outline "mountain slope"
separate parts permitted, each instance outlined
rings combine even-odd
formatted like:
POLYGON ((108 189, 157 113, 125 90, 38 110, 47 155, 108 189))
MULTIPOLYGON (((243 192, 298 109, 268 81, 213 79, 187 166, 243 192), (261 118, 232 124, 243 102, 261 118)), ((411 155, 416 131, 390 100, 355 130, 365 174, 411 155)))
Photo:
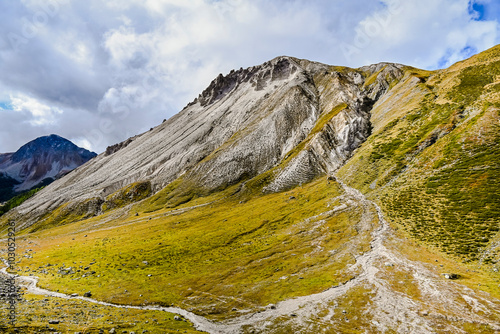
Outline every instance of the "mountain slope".
POLYGON ((402 66, 390 64, 376 65, 358 70, 334 67, 288 57, 280 57, 262 65, 232 72, 225 77, 220 76, 194 101, 178 114, 154 129, 109 149, 75 173, 56 182, 19 208, 22 217, 17 219, 29 225, 41 216, 69 202, 74 206, 85 206, 83 210, 97 215, 107 197, 135 182, 147 183, 145 187, 157 192, 176 179, 180 185, 177 189, 184 201, 267 173, 271 173, 262 182, 268 192, 287 189, 334 170, 347 160, 353 150, 363 142, 370 133, 369 110, 375 99, 382 95, 392 82, 402 75, 402 66), (364 80, 371 76, 370 86, 364 80))
MULTIPOLYGON (((48 298, 62 297, 50 291, 68 294, 91 291, 94 300, 142 308, 158 304, 191 320, 198 329, 212 333, 308 333, 331 332, 356 333, 494 333, 500 331, 500 277, 496 253, 499 246, 498 140, 500 100, 500 46, 440 71, 425 71, 397 64, 383 63, 355 69, 337 67, 282 56, 262 65, 218 76, 204 92, 175 117, 150 131, 116 145, 71 174, 55 182, 0 220, 15 220, 20 231, 18 248, 22 255, 17 271, 27 283, 31 274, 38 276, 48 298)), ((31 310, 36 329, 43 328, 43 310, 31 310)), ((126 326, 123 319, 114 318, 115 324, 126 326)), ((41 291, 27 288, 28 296, 41 291)))
POLYGON ((494 263, 500 260, 495 241, 500 227, 500 176, 499 172, 500 150, 500 97, 499 93, 500 65, 499 46, 486 52, 459 63, 446 70, 426 74, 409 94, 404 79, 387 95, 407 93, 408 98, 403 107, 399 102, 391 105, 381 100, 373 110, 374 133, 351 160, 342 169, 340 173, 350 184, 378 199, 391 220, 401 225, 410 235, 439 248, 446 253, 469 261, 479 260, 494 263))
MULTIPOLYGON (((24 145, 17 151, 13 153, 0 154, 0 175, 2 175, 2 184, 9 183, 6 190, 10 189, 12 193, 26 191, 44 182, 46 184, 55 179, 60 177, 96 156, 96 154, 82 148, 78 147, 69 141, 56 135, 51 135, 38 138, 24 145)), ((0 200, 7 200, 7 197, 0 200)))

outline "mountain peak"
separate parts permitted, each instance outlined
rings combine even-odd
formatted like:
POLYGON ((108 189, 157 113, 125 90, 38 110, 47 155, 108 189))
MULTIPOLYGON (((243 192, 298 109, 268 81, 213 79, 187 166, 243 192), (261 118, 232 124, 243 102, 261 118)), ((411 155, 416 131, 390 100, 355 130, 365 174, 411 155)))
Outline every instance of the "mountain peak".
MULTIPOLYGON (((391 79, 398 80, 403 74, 386 75, 385 70, 377 74, 344 67, 333 66, 287 56, 280 56, 259 65, 232 70, 227 75, 219 74, 201 94, 178 114, 158 127, 135 138, 112 146, 84 170, 58 182, 56 197, 87 200, 90 196, 106 196, 136 181, 148 181, 155 193, 180 176, 189 183, 196 184, 196 192, 205 193, 246 180, 273 169, 272 175, 261 188, 265 192, 280 191, 311 180, 317 176, 335 171, 370 134, 369 111, 374 104, 389 88, 391 79), (183 140, 170 141, 174 136, 183 140)), ((38 200, 43 200, 43 195, 37 195, 38 200)))
POLYGON ((51 135, 39 137, 31 141, 24 145, 17 151, 13 154, 12 158, 14 162, 19 162, 32 156, 46 152, 51 151, 55 152, 60 151, 75 151, 79 149, 77 146, 70 141, 55 134, 51 134, 51 135))
POLYGON ((298 63, 298 59, 297 58, 285 55, 281 55, 274 58, 263 64, 270 63, 276 63, 284 61, 293 62, 298 63))
POLYGON ((55 134, 39 137, 27 143, 14 153, 6 155, 0 162, 0 172, 9 177, 21 183, 16 186, 16 191, 21 191, 29 189, 46 179, 54 179, 70 171, 86 162, 97 155, 85 149, 80 148, 70 141, 55 134))

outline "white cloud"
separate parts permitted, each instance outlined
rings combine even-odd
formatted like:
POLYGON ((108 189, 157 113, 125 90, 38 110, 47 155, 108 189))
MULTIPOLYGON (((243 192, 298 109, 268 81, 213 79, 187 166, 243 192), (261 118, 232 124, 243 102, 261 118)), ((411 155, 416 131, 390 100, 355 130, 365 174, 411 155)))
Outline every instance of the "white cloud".
POLYGON ((19 94, 15 96, 11 95, 10 98, 10 102, 13 110, 17 112, 29 113, 32 116, 31 119, 27 120, 32 126, 38 126, 51 124, 55 123, 58 115, 63 113, 63 111, 56 107, 51 107, 31 97, 19 94))
POLYGON ((94 60, 94 56, 91 49, 91 42, 86 41, 79 36, 73 31, 70 31, 65 34, 61 34, 59 38, 58 43, 54 45, 55 49, 61 53, 67 58, 73 61, 81 66, 85 68, 90 68, 94 60))
POLYGON ((81 147, 86 149, 92 151, 92 144, 87 138, 83 137, 79 137, 75 138, 69 138, 69 140, 79 147, 81 147))
POLYGON ((431 0, 409 1, 391 0, 386 8, 376 11, 368 16, 357 25, 355 39, 348 44, 354 47, 349 55, 355 63, 363 62, 394 61, 429 69, 448 66, 457 61, 463 59, 463 49, 470 48, 481 51, 493 46, 499 36, 499 26, 497 21, 491 21, 487 22, 474 20, 475 14, 469 12, 469 0, 431 0))

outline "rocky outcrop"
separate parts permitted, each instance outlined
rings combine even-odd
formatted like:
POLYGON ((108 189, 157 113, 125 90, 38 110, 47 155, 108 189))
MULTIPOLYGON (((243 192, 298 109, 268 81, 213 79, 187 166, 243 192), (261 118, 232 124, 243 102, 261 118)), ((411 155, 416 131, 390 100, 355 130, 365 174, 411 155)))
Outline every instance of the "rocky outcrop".
POLYGON ((322 174, 331 174, 343 165, 350 157, 355 149, 361 145, 370 134, 370 114, 366 107, 365 103, 372 104, 371 100, 367 99, 365 101, 353 103, 352 107, 346 107, 341 110, 334 116, 326 121, 317 133, 313 134, 310 139, 306 144, 304 149, 281 170, 270 185, 265 188, 265 190, 274 192, 284 190, 309 181, 322 174))
POLYGON ((230 72, 227 76, 220 75, 191 103, 178 114, 150 131, 114 146, 73 173, 55 182, 18 208, 19 217, 29 225, 39 216, 67 202, 84 202, 92 197, 104 199, 111 194, 135 182, 150 182, 153 194, 181 176, 183 181, 200 193, 205 193, 247 180, 272 170, 272 177, 263 191, 279 191, 310 180, 318 175, 335 171, 370 134, 370 111, 372 104, 388 90, 392 82, 402 76, 401 65, 383 64, 357 69, 341 68, 289 57, 278 57, 261 65, 230 72))
POLYGON ((105 151, 105 155, 110 155, 129 145, 133 140, 133 138, 128 138, 128 139, 124 141, 107 147, 105 151))

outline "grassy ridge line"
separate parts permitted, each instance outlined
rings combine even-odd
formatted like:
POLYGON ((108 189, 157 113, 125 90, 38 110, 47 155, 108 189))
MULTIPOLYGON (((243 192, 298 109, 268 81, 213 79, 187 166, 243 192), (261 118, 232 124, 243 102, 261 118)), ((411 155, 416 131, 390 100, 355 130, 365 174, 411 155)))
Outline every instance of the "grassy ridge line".
POLYGON ((499 52, 487 52, 489 58, 481 55, 476 58, 481 60, 478 66, 474 58, 431 76, 424 82, 416 83, 414 90, 420 86, 428 92, 417 104, 413 103, 403 110, 391 110, 389 105, 384 106, 390 111, 386 117, 376 119, 385 123, 374 125, 378 129, 339 172, 348 183, 375 198, 379 198, 379 202, 388 216, 402 227, 413 237, 437 248, 450 256, 457 256, 465 261, 480 261, 495 266, 499 259, 498 253, 493 251, 483 256, 498 233, 500 226, 500 179, 498 162, 500 158, 500 132, 498 124, 500 105, 500 86, 496 83, 500 73, 499 52))

